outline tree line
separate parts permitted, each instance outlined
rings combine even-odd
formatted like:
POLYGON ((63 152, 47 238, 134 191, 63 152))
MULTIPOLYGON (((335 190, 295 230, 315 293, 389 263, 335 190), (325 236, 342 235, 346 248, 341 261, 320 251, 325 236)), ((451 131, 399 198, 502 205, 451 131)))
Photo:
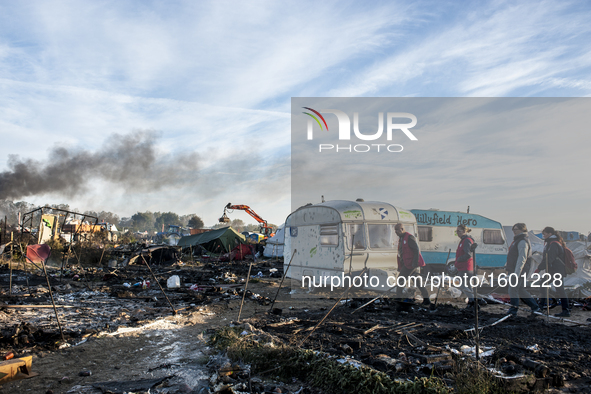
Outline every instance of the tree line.
MULTIPOLYGON (((80 212, 81 214, 93 216, 98 218, 99 222, 106 222, 115 225, 119 230, 128 229, 132 231, 138 231, 159 232, 166 229, 167 225, 178 225, 183 227, 200 228, 204 228, 204 221, 196 214, 179 215, 173 212, 153 212, 149 211, 136 213, 130 217, 121 217, 115 213, 107 211, 81 211, 66 204, 46 204, 45 206, 58 209, 75 212, 80 212)), ((14 202, 6 200, 0 200, 0 221, 4 222, 5 217, 8 225, 16 226, 18 223, 19 212, 22 215, 41 207, 24 201, 18 202, 14 202)))
MULTIPOLYGON (((125 229, 136 232, 141 232, 148 231, 149 233, 166 231, 168 225, 175 225, 197 229, 205 228, 204 221, 196 214, 179 215, 173 212, 153 212, 149 211, 141 212, 137 212, 133 215, 129 217, 121 217, 115 213, 107 211, 86 211, 82 212, 76 208, 72 208, 67 204, 48 204, 42 206, 47 206, 68 211, 79 212, 83 214, 98 217, 99 222, 106 222, 114 225, 121 231, 125 229)), ((18 221, 18 213, 24 214, 32 211, 40 207, 24 201, 18 202, 14 202, 6 200, 0 200, 0 222, 4 222, 5 216, 7 225, 17 225, 18 221)), ((258 232, 261 226, 257 224, 246 224, 242 219, 234 219, 229 223, 218 223, 212 226, 213 229, 230 226, 239 232, 246 231, 258 232)))

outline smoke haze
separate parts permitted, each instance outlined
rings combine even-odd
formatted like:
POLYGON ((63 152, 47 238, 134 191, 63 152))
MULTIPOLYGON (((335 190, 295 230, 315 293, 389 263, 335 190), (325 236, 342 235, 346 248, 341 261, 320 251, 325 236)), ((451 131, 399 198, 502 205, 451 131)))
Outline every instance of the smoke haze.
POLYGON ((198 156, 195 152, 183 154, 167 155, 159 155, 156 149, 157 133, 149 130, 138 130, 125 135, 116 134, 109 136, 100 149, 95 152, 58 146, 50 150, 48 161, 44 162, 28 158, 23 159, 15 155, 9 155, 8 171, 0 172, 0 199, 19 199, 24 197, 52 193, 70 197, 81 194, 87 190, 93 179, 99 179, 123 186, 128 191, 144 191, 157 190, 165 186, 180 185, 189 173, 195 179, 198 168, 198 156))

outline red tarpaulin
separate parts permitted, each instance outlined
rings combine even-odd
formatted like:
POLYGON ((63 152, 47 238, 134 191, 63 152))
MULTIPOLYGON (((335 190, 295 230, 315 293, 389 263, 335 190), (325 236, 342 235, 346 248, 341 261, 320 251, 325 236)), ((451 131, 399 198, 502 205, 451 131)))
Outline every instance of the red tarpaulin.
POLYGON ((239 244, 229 253, 222 255, 219 260, 223 262, 237 260, 243 260, 248 255, 252 255, 252 249, 251 245, 245 244, 239 244))
POLYGON ((27 248, 26 255, 27 259, 33 263, 40 263, 45 262, 50 255, 51 251, 50 247, 45 244, 38 244, 34 245, 28 245, 27 248))

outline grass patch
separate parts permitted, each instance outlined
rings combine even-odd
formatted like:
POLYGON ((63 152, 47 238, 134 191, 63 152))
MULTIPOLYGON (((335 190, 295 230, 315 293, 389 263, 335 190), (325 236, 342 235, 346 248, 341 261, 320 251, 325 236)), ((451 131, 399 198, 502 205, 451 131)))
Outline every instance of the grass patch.
POLYGON ((523 390, 512 389, 505 384, 488 371, 481 366, 479 367, 474 361, 468 360, 457 360, 456 369, 454 374, 454 378, 456 385, 456 389, 455 393, 460 394, 470 394, 474 393, 489 394, 506 394, 523 392, 523 390))
POLYGON ((234 361, 241 361, 251 365, 253 372, 258 373, 272 370, 272 375, 276 376, 285 381, 296 378, 301 380, 328 393, 354 392, 360 394, 404 393, 419 394, 447 394, 453 392, 440 379, 433 377, 416 379, 412 382, 398 382, 393 380, 386 374, 364 366, 358 368, 349 364, 340 364, 336 359, 320 353, 284 345, 273 340, 271 336, 240 335, 242 328, 223 328, 215 333, 209 341, 216 348, 227 352, 228 357, 234 361))

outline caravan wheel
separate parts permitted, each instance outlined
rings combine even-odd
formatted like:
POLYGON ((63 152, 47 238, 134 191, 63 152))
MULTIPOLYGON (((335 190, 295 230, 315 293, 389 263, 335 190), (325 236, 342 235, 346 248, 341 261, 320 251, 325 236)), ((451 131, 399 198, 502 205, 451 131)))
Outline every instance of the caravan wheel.
POLYGON ((452 261, 447 264, 446 269, 447 273, 451 276, 453 276, 457 275, 458 271, 458 270, 455 265, 455 261, 452 261))

